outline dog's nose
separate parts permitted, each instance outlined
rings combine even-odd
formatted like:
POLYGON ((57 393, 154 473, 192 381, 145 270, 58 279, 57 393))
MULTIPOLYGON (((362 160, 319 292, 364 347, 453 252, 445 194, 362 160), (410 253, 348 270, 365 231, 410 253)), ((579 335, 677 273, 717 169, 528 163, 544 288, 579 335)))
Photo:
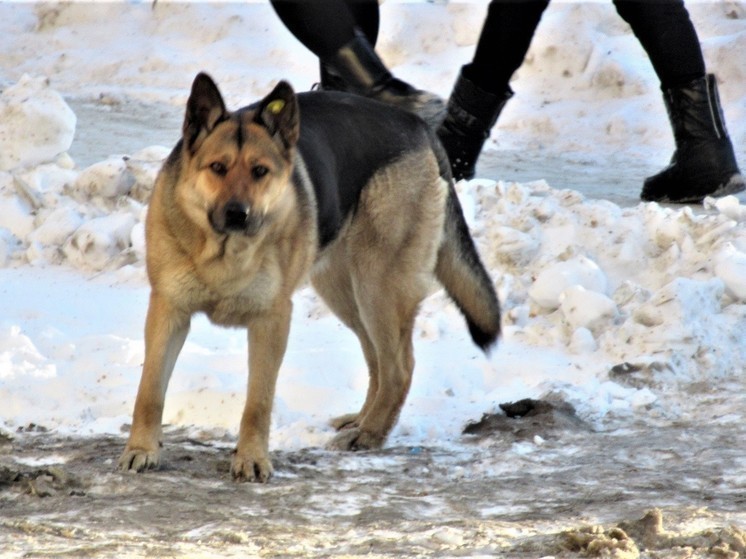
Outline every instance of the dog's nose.
POLYGON ((226 231, 242 231, 246 226, 248 216, 250 212, 249 208, 240 202, 233 200, 227 203, 224 208, 224 227, 226 231))

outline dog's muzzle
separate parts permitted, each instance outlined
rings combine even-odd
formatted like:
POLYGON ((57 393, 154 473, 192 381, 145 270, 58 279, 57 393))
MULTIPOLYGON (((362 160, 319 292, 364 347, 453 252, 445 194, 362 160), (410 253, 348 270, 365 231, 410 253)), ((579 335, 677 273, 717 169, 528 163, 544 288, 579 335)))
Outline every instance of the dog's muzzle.
POLYGON ((252 211, 252 208, 236 200, 230 200, 224 206, 213 209, 209 214, 210 223, 215 231, 221 234, 240 233, 250 236, 255 235, 261 227, 264 221, 264 217, 260 212, 252 211))

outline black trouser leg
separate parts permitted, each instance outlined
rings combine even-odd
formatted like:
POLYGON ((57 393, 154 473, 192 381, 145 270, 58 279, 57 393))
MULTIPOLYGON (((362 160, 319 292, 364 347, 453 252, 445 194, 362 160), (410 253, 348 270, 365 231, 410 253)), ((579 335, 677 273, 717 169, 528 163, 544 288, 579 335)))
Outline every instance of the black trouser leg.
POLYGON ((442 99, 432 94, 417 89, 405 82, 394 77, 374 50, 379 24, 378 0, 271 0, 273 7, 287 28, 310 50, 320 58, 321 89, 346 91, 369 97, 414 112, 433 125, 442 120, 445 109, 442 99))
POLYGON ((325 61, 331 60, 346 47, 357 42, 369 43, 372 50, 377 40, 380 20, 378 0, 271 0, 271 4, 282 21, 291 33, 313 53, 320 59, 320 85, 322 89, 340 90, 344 91, 348 89, 348 85, 325 61))
POLYGON ((549 4, 549 0, 492 0, 488 8, 487 16, 483 25, 472 62, 462 68, 463 75, 479 88, 496 95, 503 95, 512 75, 522 64, 530 45, 534 32, 540 21, 543 12, 549 4))
POLYGON ((549 0, 491 0, 472 62, 463 67, 449 98, 446 117, 437 130, 438 135, 448 155, 453 175, 457 180, 474 176, 476 163, 483 146, 503 107, 512 94, 508 84, 513 74, 522 64, 544 10, 549 5, 549 0))
POLYGON ((635 35, 647 53, 660 82, 676 145, 676 149, 668 167, 645 180, 641 197, 650 201, 687 203, 701 202, 706 196, 723 196, 744 190, 745 184, 737 165, 732 144, 728 135, 718 93, 716 80, 713 75, 705 76, 706 69, 698 36, 682 0, 613 0, 620 17, 629 23, 635 35))
POLYGON ((370 44, 375 47, 379 33, 380 19, 379 5, 378 0, 347 0, 347 4, 357 27, 363 33, 370 44))
POLYGON ((271 0, 272 5, 281 20, 290 32, 313 53, 322 59, 331 57, 354 38, 356 27, 362 32, 370 43, 374 46, 377 39, 379 23, 378 0, 271 0))
POLYGON ((705 65, 698 36, 682 0, 614 0, 617 12, 631 27, 635 35, 648 55, 661 84, 663 90, 684 86, 705 75, 705 65))

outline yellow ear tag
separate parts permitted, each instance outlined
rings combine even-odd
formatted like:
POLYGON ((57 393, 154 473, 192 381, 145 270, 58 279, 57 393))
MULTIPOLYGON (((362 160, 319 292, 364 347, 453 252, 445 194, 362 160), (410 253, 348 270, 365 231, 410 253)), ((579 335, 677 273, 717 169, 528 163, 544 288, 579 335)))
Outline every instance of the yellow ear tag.
POLYGON ((285 101, 280 99, 276 99, 267 104, 267 108, 271 114, 277 115, 284 109, 285 105, 285 101))

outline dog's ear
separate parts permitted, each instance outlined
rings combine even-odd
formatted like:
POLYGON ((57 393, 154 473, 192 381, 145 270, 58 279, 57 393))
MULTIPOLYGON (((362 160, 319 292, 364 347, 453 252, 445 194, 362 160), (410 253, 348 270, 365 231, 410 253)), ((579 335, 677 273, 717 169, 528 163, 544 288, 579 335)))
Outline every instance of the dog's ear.
POLYGON ((300 124, 298 102, 292 86, 287 81, 280 81, 270 94, 265 97, 259 104, 255 114, 254 121, 266 128, 272 137, 279 140, 286 150, 294 147, 299 138, 300 124))
POLYGON ((223 99, 215 83, 209 75, 200 72, 193 81, 191 92, 187 104, 186 113, 182 131, 185 144, 191 153, 195 152, 204 138, 218 123, 226 118, 227 112, 223 99))

